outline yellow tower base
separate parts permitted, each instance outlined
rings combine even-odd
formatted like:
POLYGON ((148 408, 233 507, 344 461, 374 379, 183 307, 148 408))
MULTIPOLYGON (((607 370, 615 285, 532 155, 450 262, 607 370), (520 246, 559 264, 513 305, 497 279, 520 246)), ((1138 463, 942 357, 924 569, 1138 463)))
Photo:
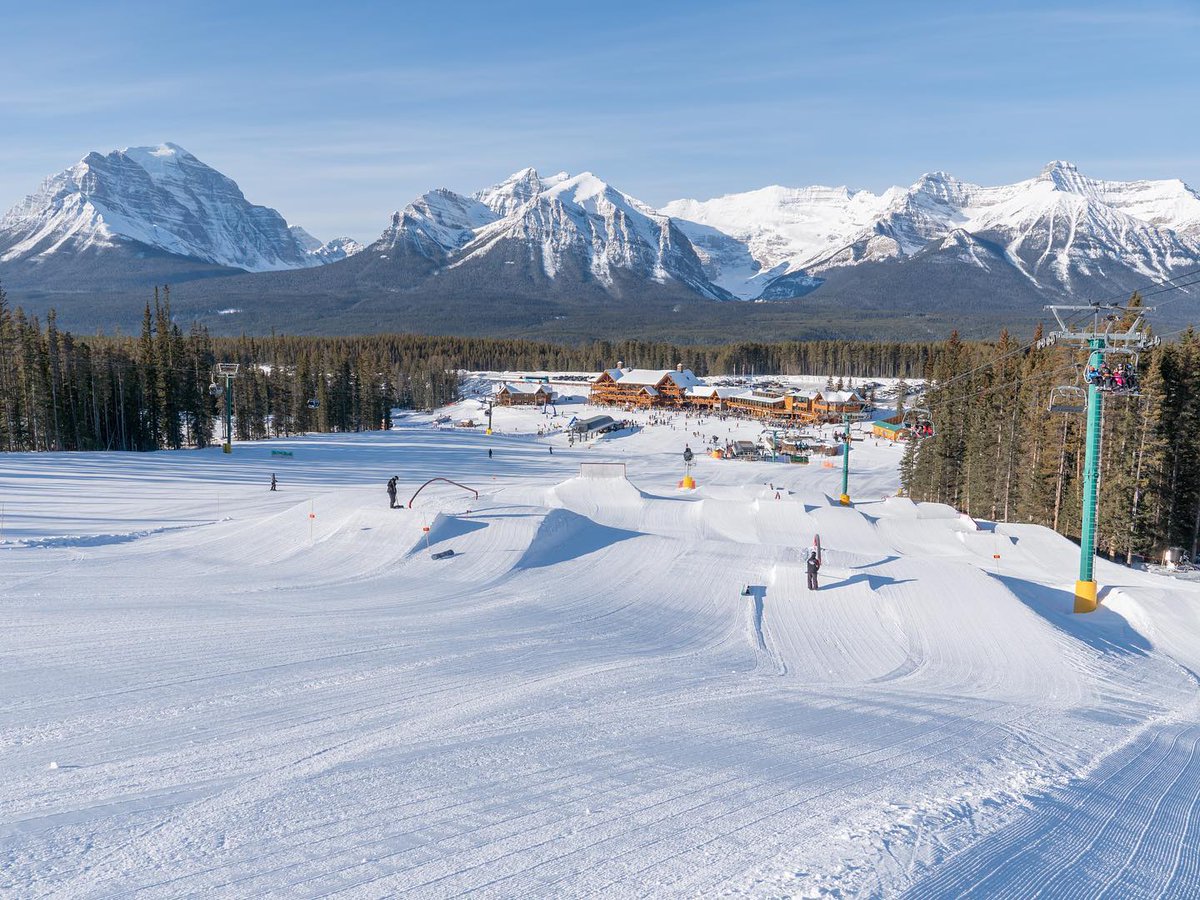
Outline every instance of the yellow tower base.
POLYGON ((493 433, 491 428, 490 427, 485 430, 485 434, 487 435, 491 435, 493 433))
POLYGON ((1097 592, 1097 585, 1095 581, 1076 581, 1075 594, 1074 613, 1086 613, 1095 611, 1098 605, 1097 592))
POLYGON ((690 475, 686 475, 679 483, 679 487, 685 489, 696 489, 696 483, 694 477, 690 475))
POLYGON ((840 497, 840 504, 844 506, 850 506, 851 504, 850 498, 848 494, 841 494, 840 497))
POLYGON ((224 453, 232 453, 232 448, 230 443, 225 443, 222 448, 224 453))

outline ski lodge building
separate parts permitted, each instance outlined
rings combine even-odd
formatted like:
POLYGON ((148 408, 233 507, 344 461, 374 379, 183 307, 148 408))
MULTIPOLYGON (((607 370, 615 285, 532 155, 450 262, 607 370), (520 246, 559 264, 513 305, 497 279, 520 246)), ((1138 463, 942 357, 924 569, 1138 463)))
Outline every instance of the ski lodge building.
POLYGON ((638 408, 705 409, 752 418, 807 424, 839 422, 846 413, 862 413, 867 404, 855 391, 783 391, 717 387, 705 383, 680 364, 674 370, 623 369, 619 363, 617 368, 605 370, 592 382, 589 399, 592 404, 638 408))
POLYGON ((655 370, 618 368, 605 370, 591 383, 590 402, 599 405, 614 405, 647 408, 656 407, 681 408, 688 404, 687 391, 702 384, 693 372, 679 364, 675 369, 655 370))
POLYGON ((495 398, 498 405, 505 406, 530 405, 543 406, 554 401, 556 395, 547 385, 516 382, 505 382, 498 387, 495 392, 495 398))

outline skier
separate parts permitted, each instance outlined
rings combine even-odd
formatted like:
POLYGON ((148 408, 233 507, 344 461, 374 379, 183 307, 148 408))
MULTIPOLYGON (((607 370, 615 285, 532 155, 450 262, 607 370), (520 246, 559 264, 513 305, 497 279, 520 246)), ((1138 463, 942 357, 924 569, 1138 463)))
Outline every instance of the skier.
POLYGON ((390 508, 396 508, 396 501, 398 477, 393 475, 387 482, 387 491, 389 498, 389 502, 390 508))
POLYGON ((817 579, 819 570, 821 564, 815 549, 810 551, 807 561, 807 585, 809 590, 818 590, 818 583, 817 579))
POLYGON ((493 458, 493 452, 492 448, 488 448, 488 458, 491 459, 493 458))
POLYGON ((553 445, 549 446, 549 451, 550 455, 553 455, 553 445))
POLYGON ((277 491, 277 481, 276 474, 272 473, 271 477, 270 486, 270 491, 277 491))

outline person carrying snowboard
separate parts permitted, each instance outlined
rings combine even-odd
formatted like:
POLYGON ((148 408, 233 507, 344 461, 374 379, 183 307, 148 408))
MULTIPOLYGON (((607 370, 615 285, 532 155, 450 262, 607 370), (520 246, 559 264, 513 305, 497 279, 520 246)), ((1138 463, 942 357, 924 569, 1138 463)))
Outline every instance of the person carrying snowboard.
POLYGON ((387 482, 387 491, 389 498, 389 504, 390 508, 396 508, 396 501, 398 477, 393 475, 387 482))
POLYGON ((818 590, 818 574, 821 563, 819 558, 815 549, 810 551, 807 561, 807 585, 809 590, 818 590))

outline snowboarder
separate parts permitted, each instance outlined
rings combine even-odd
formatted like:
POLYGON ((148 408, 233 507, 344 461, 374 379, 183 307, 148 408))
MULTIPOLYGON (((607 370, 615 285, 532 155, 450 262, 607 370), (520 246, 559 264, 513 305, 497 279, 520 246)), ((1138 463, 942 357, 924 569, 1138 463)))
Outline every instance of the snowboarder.
POLYGON ((277 491, 277 481, 276 474, 272 472, 271 476, 270 487, 270 491, 277 491))
POLYGON ((488 458, 491 459, 493 458, 493 452, 492 448, 488 448, 488 458))
POLYGON ((819 558, 815 549, 810 551, 807 561, 807 585, 809 590, 818 590, 818 574, 821 563, 819 558))
POLYGON ((549 446, 549 451, 550 455, 553 455, 553 446, 549 446))
POLYGON ((390 508, 396 508, 396 501, 398 477, 393 475, 387 482, 387 491, 389 498, 389 502, 390 508))

